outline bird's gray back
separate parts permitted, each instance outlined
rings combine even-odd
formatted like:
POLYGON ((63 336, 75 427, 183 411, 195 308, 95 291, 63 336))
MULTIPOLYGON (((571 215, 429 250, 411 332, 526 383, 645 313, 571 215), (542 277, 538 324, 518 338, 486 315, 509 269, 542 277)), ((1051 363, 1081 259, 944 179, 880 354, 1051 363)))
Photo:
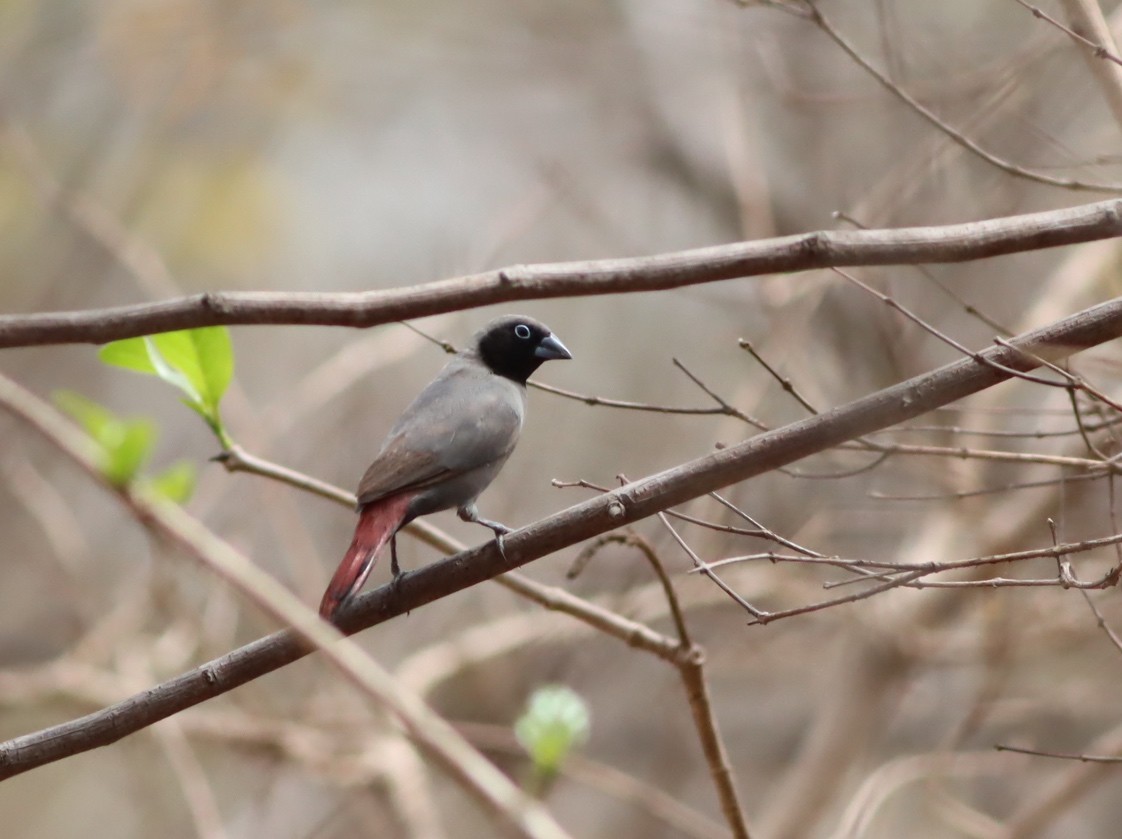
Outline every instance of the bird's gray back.
MULTIPOLYGON (((381 450, 360 483, 358 495, 360 505, 400 491, 423 488, 480 469, 479 478, 492 477, 514 448, 519 436, 525 412, 525 389, 506 378, 494 375, 470 355, 457 355, 406 409, 392 428, 381 450), (494 463, 495 470, 484 469, 494 463)), ((476 495, 491 481, 487 478, 476 495)))

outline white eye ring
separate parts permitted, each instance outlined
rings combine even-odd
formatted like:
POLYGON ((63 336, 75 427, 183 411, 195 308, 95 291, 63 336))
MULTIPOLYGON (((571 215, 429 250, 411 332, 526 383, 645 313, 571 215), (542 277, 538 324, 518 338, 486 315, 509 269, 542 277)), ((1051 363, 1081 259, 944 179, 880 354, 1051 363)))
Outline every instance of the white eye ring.
POLYGON ((523 340, 531 338, 531 331, 529 327, 521 323, 514 326, 514 333, 516 337, 523 340))

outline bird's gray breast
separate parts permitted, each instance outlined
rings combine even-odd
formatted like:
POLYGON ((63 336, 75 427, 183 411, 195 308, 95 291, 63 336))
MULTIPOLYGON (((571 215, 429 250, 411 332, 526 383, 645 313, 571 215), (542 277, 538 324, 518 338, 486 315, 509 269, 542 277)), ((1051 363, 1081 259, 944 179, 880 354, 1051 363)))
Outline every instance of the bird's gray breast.
POLYGON ((409 507, 410 518, 469 504, 491 483, 513 450, 521 431, 525 409, 525 392, 523 387, 507 379, 493 374, 472 360, 457 358, 420 394, 391 431, 390 440, 415 452, 424 454, 432 473, 432 480, 425 480, 409 507))

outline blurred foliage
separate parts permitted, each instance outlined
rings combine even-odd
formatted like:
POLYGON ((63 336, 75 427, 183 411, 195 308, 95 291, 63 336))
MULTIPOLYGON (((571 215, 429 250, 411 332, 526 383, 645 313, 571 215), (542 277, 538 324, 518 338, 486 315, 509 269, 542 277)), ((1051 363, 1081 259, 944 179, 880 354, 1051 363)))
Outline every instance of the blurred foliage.
POLYGON ((590 729, 590 715, 587 703, 580 695, 566 686, 552 685, 539 688, 529 698, 526 709, 515 723, 515 732, 518 740, 531 758, 535 780, 531 787, 536 791, 544 790, 558 772, 570 751, 588 740, 590 729))
POLYGON ((101 462, 101 469, 109 481, 115 485, 122 486, 131 482, 147 460, 156 437, 156 429, 149 419, 122 419, 95 402, 72 391, 57 391, 54 396, 56 404, 79 422, 97 445, 101 462))
POLYGON ((119 488, 135 482, 176 503, 185 503, 190 497, 196 484, 196 468, 190 461, 179 460, 161 472, 151 476, 142 475, 141 470, 149 459, 157 437, 156 426, 147 418, 122 418, 103 406, 75 392, 62 390, 54 394, 55 403, 80 424, 95 444, 102 471, 108 481, 119 488))

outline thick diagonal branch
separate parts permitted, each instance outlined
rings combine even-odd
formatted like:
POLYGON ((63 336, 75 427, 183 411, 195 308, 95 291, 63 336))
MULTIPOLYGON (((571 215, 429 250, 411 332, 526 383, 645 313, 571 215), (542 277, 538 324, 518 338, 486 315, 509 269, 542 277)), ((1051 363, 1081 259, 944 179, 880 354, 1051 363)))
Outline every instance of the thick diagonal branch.
MULTIPOLYGON (((507 535, 504 558, 491 542, 402 576, 395 582, 362 596, 340 616, 340 628, 351 634, 462 590, 555 551, 697 497, 922 414, 1009 379, 1014 371, 1034 370, 1040 359, 1056 360, 1122 336, 1122 299, 1116 299, 1079 313, 994 348, 839 407, 615 489, 507 535)), ((108 744, 182 710, 219 695, 307 655, 307 647, 294 632, 282 630, 94 714, 0 744, 0 780, 77 752, 108 744)))

